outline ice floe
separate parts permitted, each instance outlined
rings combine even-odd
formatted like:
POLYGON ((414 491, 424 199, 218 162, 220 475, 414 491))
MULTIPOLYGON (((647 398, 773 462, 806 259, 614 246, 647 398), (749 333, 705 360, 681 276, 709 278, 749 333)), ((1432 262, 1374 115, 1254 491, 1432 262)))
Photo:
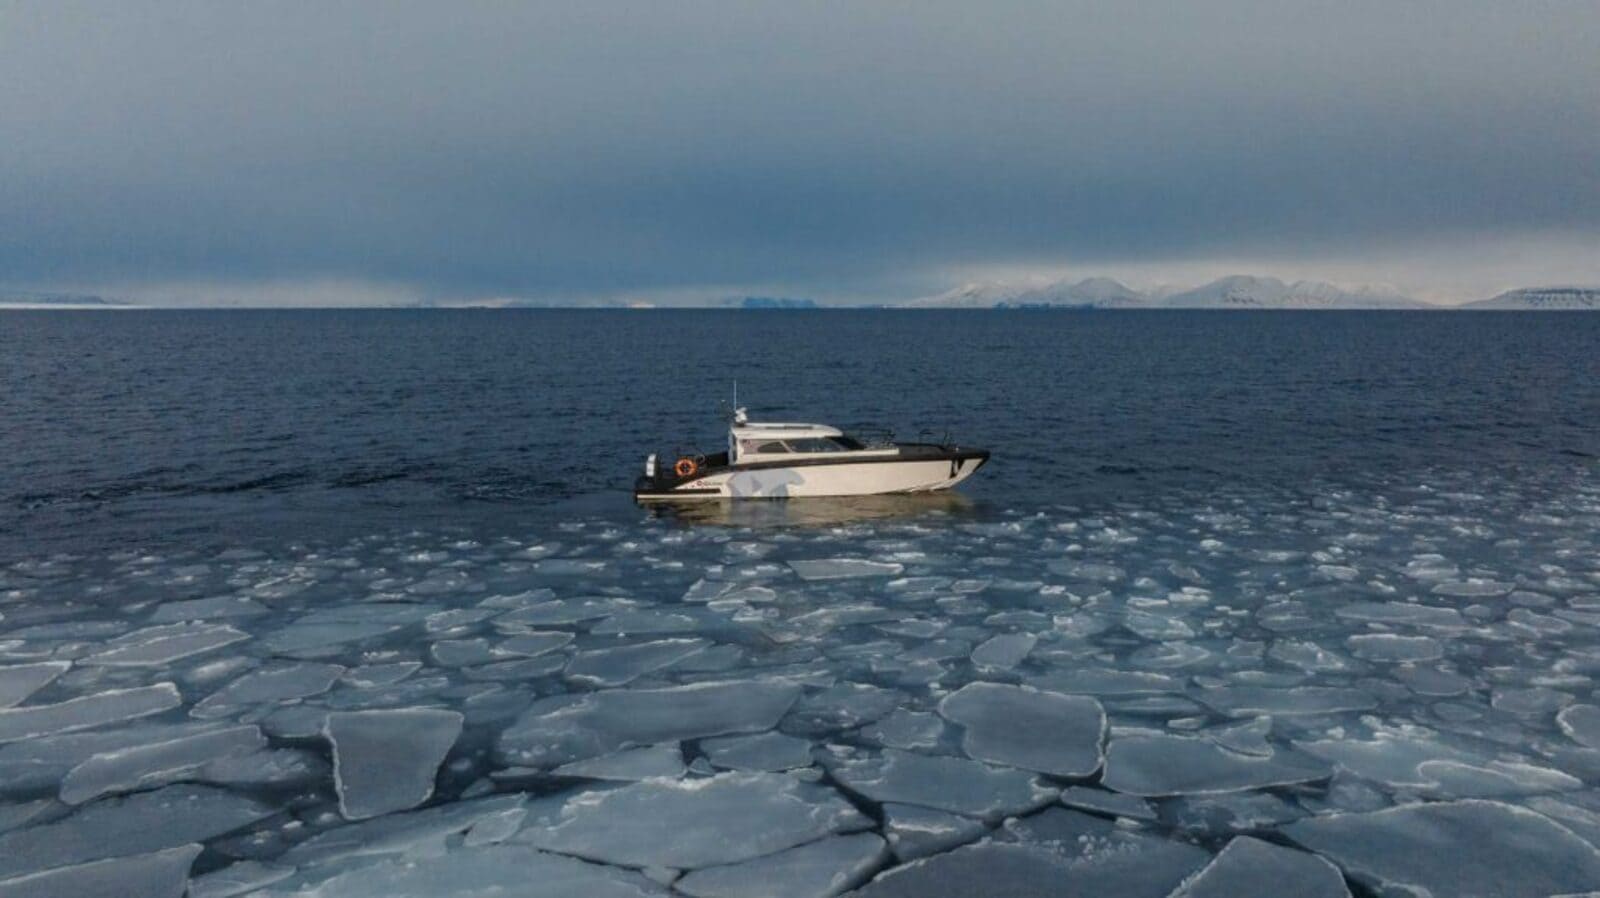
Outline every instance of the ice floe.
POLYGON ((667 895, 666 889, 637 873, 590 863, 517 844, 498 844, 463 848, 415 858, 387 858, 357 865, 350 869, 332 868, 321 875, 303 876, 263 892, 263 898, 276 895, 298 898, 477 898, 481 896, 514 894, 507 889, 539 894, 584 896, 588 898, 647 898, 667 895), (297 885, 292 891, 282 886, 297 885))
POLYGON ((396 813, 331 828, 295 844, 276 858, 281 864, 302 869, 331 864, 347 864, 362 858, 392 856, 414 857, 442 853, 456 836, 483 822, 524 808, 527 799, 520 793, 456 801, 414 811, 396 813))
POLYGON ((1066 876, 1072 891, 1081 894, 1164 895, 1208 860, 1208 853, 1200 847, 1177 838, 1166 838, 1087 814, 1056 807, 1031 816, 1006 821, 998 840, 1043 848, 1066 862, 1066 876))
POLYGON ((47 813, 53 811, 58 807, 52 799, 36 799, 38 800, 0 804, 0 832, 4 832, 25 826, 47 813))
POLYGON ((768 732, 746 736, 729 736, 704 739, 699 745, 714 768, 748 770, 777 772, 812 765, 811 741, 776 732, 768 732))
POLYGON ((825 838, 790 849, 732 865, 709 867, 691 872, 673 883, 673 890, 699 898, 744 898, 755 894, 775 898, 827 898, 838 895, 865 880, 887 858, 885 839, 873 833, 856 833, 825 838))
POLYGON ((1298 686, 1283 688, 1248 686, 1223 686, 1200 690, 1196 695, 1199 701, 1226 715, 1234 717, 1268 715, 1282 716, 1327 714, 1336 712, 1369 710, 1377 707, 1377 698, 1370 693, 1356 688, 1325 686, 1298 686))
POLYGON ((976 895, 1004 895, 1010 898, 1040 898, 1069 894, 1066 861, 1046 850, 1028 846, 986 841, 898 866, 876 878, 854 893, 862 898, 965 898, 976 895))
POLYGON ((650 690, 610 690, 576 696, 561 696, 538 701, 501 735, 496 751, 506 762, 528 766, 555 766, 604 754, 626 747, 651 744, 672 740, 771 730, 801 695, 797 684, 773 680, 713 682, 650 690))
POLYGON ((221 596, 212 598, 176 601, 162 603, 151 616, 152 623, 172 623, 223 618, 250 617, 271 613, 268 607, 245 596, 221 596))
POLYGON ((343 650, 347 644, 363 642, 398 630, 399 626, 385 623, 342 622, 328 623, 307 622, 291 624, 262 638, 267 648, 286 657, 307 658, 325 657, 343 650))
POLYGON ((289 877, 295 872, 293 868, 281 865, 245 860, 193 878, 188 885, 188 898, 230 898, 259 890, 289 877))
POLYGON ((874 801, 910 804, 980 818, 993 820, 1042 807, 1055 799, 1059 792, 1030 773, 959 758, 932 756, 891 749, 871 753, 838 746, 820 756, 823 764, 841 785, 874 801))
POLYGON ((265 746, 266 742, 258 727, 250 725, 193 734, 168 741, 147 744, 94 754, 71 769, 61 781, 60 799, 69 804, 81 804, 108 793, 128 792, 176 781, 192 776, 209 763, 236 755, 253 752, 265 746))
POLYGON ((677 778, 683 775, 686 769, 681 751, 676 743, 621 750, 615 753, 573 762, 556 768, 552 773, 559 776, 604 780, 635 781, 659 777, 677 778))
MULTIPOLYGON (((1479 788, 1504 789, 1509 782, 1521 782, 1528 793, 1576 788, 1577 782, 1563 774, 1524 763, 1508 763, 1491 755, 1469 749, 1439 734, 1418 726, 1384 727, 1374 727, 1370 739, 1345 738, 1297 741, 1293 744, 1300 751, 1336 764, 1343 769, 1388 787, 1418 790, 1440 790, 1449 784, 1458 789, 1467 788, 1469 777, 1478 780, 1479 788)), ((1476 793, 1468 791, 1460 797, 1476 793)))
POLYGON ((251 638, 248 634, 228 625, 215 625, 199 623, 178 623, 144 629, 111 640, 103 650, 82 659, 80 663, 91 665, 150 667, 167 664, 180 659, 215 650, 251 638))
POLYGON ((1072 786, 1063 790, 1060 796, 1061 803, 1067 807, 1141 821, 1155 821, 1158 815, 1149 802, 1137 796, 1082 786, 1072 786))
POLYGON ((972 663, 981 668, 991 668, 1007 670, 1018 665, 1036 645, 1037 638, 1030 634, 1003 634, 992 637, 976 647, 971 654, 972 663))
POLYGON ((146 723, 142 721, 125 727, 65 733, 12 742, 0 746, 0 794, 29 795, 39 793, 55 794, 61 782, 71 769, 97 754, 165 742, 217 728, 215 724, 190 722, 182 723, 146 723))
POLYGON ((857 893, 868 898, 940 898, 977 895, 1002 895, 1026 898, 1065 895, 1116 895, 1128 898, 1163 898, 1206 861, 1208 854, 1196 846, 1127 833, 1110 832, 1092 827, 1083 830, 1072 821, 1060 827, 1049 821, 1039 821, 1042 832, 1021 834, 1015 841, 986 840, 896 867, 872 880, 857 893))
POLYGON ((1571 705, 1562 709, 1557 715, 1557 722, 1564 733, 1577 742, 1589 748, 1600 749, 1600 708, 1592 705, 1571 705))
POLYGON ((0 709, 13 707, 56 679, 70 668, 70 662, 60 661, 52 661, 21 665, 0 666, 0 709))
POLYGON ((1173 693, 1183 691, 1186 685, 1183 679, 1169 675, 1139 671, 1096 668, 1083 668, 1054 672, 1047 675, 1027 678, 1026 682, 1039 688, 1053 691, 1102 696, 1116 696, 1173 693))
POLYGON ((1350 893, 1338 868, 1316 855, 1287 848, 1249 837, 1236 837, 1203 870, 1173 893, 1172 898, 1350 898, 1350 893))
POLYGON ((803 696, 784 720, 783 727, 788 732, 802 735, 819 737, 843 730, 852 729, 879 720, 898 708, 904 696, 897 691, 861 683, 845 682, 803 696))
POLYGON ((1339 617, 1357 621, 1415 627, 1446 632, 1459 632, 1469 629, 1469 625, 1458 610, 1453 608, 1392 601, 1388 602, 1352 602, 1335 609, 1334 614, 1339 617))
POLYGON ((175 785, 156 790, 95 802, 62 819, 0 834, 0 878, 81 864, 109 858, 158 852, 228 833, 277 813, 276 809, 255 800, 212 787, 196 785, 175 785))
POLYGON ((731 864, 773 854, 832 834, 867 829, 871 823, 833 791, 783 774, 731 771, 702 779, 681 780, 653 779, 615 789, 541 799, 530 805, 529 815, 516 840, 547 850, 623 866, 693 869, 731 864))
POLYGON ((1249 722, 1206 729, 1204 735, 1224 748, 1239 754, 1262 757, 1273 755, 1274 749, 1267 739, 1272 731, 1272 719, 1268 716, 1260 716, 1249 722))
POLYGON ((143 855, 120 857, 61 867, 9 879, 0 879, 0 894, 9 898, 124 898, 129 895, 144 898, 181 898, 185 895, 191 866, 203 847, 198 844, 187 844, 143 855))
POLYGON ((433 793, 436 772, 462 731, 463 715, 455 711, 435 709, 403 709, 329 713, 323 731, 333 750, 335 782, 341 811, 347 819, 362 819, 411 808, 427 800, 433 793))
POLYGON ((494 650, 496 654, 526 657, 537 657, 556 650, 572 642, 574 638, 573 633, 533 631, 504 639, 495 645, 494 650))
POLYGON ((180 706, 181 696, 174 683, 163 683, 126 689, 114 689, 69 699, 55 704, 19 706, 0 710, 0 742, 31 738, 101 726, 156 714, 180 706))
POLYGON ((1590 892, 1600 889, 1600 851, 1568 830, 1533 810, 1491 801, 1469 801, 1415 804, 1369 813, 1335 814, 1292 823, 1282 831, 1296 842, 1333 860, 1352 878, 1381 894, 1516 898, 1590 892))
POLYGON ((904 570, 904 566, 896 562, 882 562, 863 559, 844 558, 797 560, 788 563, 797 575, 806 580, 829 580, 868 577, 886 577, 898 575, 904 570))
POLYGON ((906 861, 938 853, 975 840, 989 830, 983 821, 947 812, 919 806, 888 802, 883 804, 884 830, 890 849, 899 860, 906 861))
POLYGON ((1097 700, 1082 696, 1072 696, 1025 687, 988 683, 971 683, 940 701, 939 714, 963 728, 962 747, 970 758, 1065 777, 1088 777, 1100 769, 1106 725, 1106 715, 1097 700))
POLYGON ((701 652, 711 644, 705 639, 668 639, 659 641, 580 652, 567 664, 564 675, 570 680, 586 685, 599 687, 624 685, 645 674, 669 666, 701 652))
POLYGON ((1189 794, 1207 794, 1233 792, 1314 781, 1327 778, 1332 769, 1308 756, 1281 751, 1269 757, 1250 756, 1229 751, 1208 740, 1194 737, 1166 735, 1129 735, 1112 738, 1106 752, 1104 785, 1114 791, 1149 797, 1189 794))
POLYGON ((1350 637, 1346 642, 1353 655, 1368 660, 1382 662, 1403 662, 1410 663, 1434 660, 1443 657, 1443 646, 1435 639, 1425 636, 1405 636, 1393 634, 1365 634, 1350 637))
POLYGON ((310 662, 301 662, 278 665, 246 673, 196 704, 190 713, 197 718, 221 717, 258 708, 262 705, 308 697, 326 692, 345 672, 345 668, 339 665, 310 662))

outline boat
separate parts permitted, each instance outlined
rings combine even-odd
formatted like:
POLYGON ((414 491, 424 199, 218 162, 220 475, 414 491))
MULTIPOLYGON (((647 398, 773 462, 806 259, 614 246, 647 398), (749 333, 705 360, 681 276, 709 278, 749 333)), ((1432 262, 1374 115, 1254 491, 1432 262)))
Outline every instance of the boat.
POLYGON ((669 464, 652 453, 645 459, 644 474, 635 482, 634 497, 641 501, 858 496, 930 492, 948 489, 970 477, 990 459, 989 451, 949 443, 895 443, 891 434, 876 438, 855 436, 828 425, 801 423, 766 423, 749 421, 745 408, 735 409, 729 429, 727 451, 708 455, 696 453, 680 454, 669 464))

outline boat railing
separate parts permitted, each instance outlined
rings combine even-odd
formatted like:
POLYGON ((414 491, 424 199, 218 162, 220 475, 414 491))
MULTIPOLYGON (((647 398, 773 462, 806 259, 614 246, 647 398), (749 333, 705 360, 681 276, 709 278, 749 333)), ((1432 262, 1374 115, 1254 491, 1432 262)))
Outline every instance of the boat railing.
POLYGON ((894 431, 886 427, 870 425, 845 428, 845 433, 862 444, 864 448, 873 449, 888 448, 894 444, 894 431))
MULTIPOLYGON (((873 425, 847 427, 845 432, 851 437, 862 443, 864 447, 870 449, 887 448, 894 445, 895 432, 890 428, 873 425)), ((951 435, 949 429, 922 428, 916 435, 917 441, 942 446, 951 446, 951 435)))

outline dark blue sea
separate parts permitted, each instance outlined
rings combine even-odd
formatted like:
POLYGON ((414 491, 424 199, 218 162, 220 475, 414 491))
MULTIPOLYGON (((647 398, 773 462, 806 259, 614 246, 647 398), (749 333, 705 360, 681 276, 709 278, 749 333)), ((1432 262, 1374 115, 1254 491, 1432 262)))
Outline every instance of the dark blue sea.
POLYGON ((0 891, 78 895, 119 883, 127 894, 467 895, 537 881, 540 895, 754 895, 1167 894, 1183 881, 1269 889, 1286 876, 1326 889, 1548 894, 1600 889, 1600 315, 1524 313, 387 310, 383 311, 0 311, 0 891), (953 495, 660 509, 634 506, 628 493, 647 453, 719 448, 734 387, 754 418, 891 427, 900 439, 948 439, 992 450, 993 462, 953 495), (1427 835, 1442 830, 1458 850, 1443 858, 1427 835))
POLYGON ((976 514, 1091 498, 1108 501, 1168 490, 1248 484, 1291 489, 1447 472, 1582 473, 1600 456, 1600 317, 1382 313, 772 312, 528 311, 177 311, 94 314, 8 312, 0 318, 0 501, 4 553, 102 549, 113 543, 185 547, 427 523, 512 526, 557 520, 574 500, 619 510, 647 452, 721 445, 734 384, 755 418, 891 427, 903 439, 951 438, 992 449, 996 461, 963 489, 976 514))

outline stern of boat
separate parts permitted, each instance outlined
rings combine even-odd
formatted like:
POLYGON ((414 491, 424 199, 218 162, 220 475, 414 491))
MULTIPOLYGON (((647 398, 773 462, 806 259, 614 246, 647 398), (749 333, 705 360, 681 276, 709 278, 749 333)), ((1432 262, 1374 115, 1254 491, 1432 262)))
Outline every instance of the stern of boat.
POLYGON ((716 498, 723 495, 719 474, 727 467, 726 454, 678 456, 675 461, 664 461, 654 452, 647 457, 642 475, 635 480, 633 494, 638 501, 708 498, 716 498), (686 460, 693 463, 692 471, 686 474, 679 473, 678 464, 686 460))

